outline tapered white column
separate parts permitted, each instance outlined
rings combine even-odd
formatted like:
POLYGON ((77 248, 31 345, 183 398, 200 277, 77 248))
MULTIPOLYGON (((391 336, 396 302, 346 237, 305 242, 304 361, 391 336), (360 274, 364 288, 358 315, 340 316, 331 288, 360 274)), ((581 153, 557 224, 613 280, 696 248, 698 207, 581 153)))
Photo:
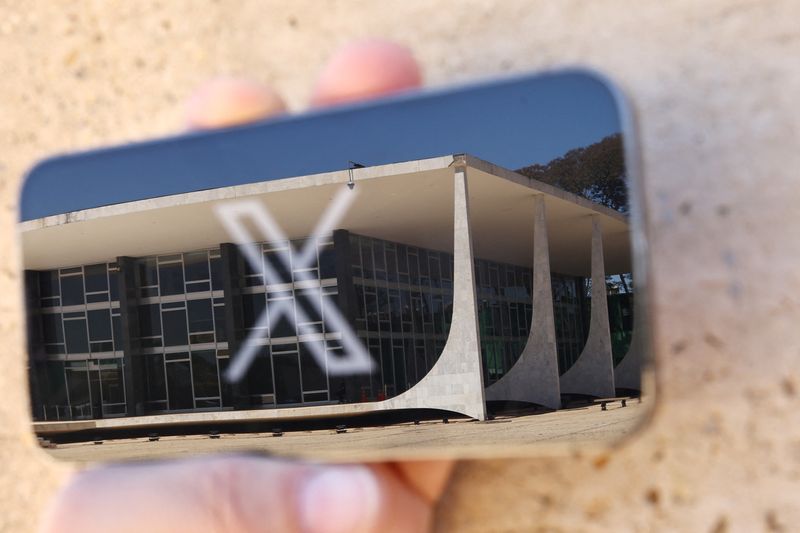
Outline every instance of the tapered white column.
POLYGON ((469 201, 466 164, 462 161, 456 161, 454 168, 454 251, 453 312, 448 339, 441 355, 428 374, 412 388, 396 397, 381 402, 380 409, 420 408, 441 409, 461 413, 480 420, 486 420, 486 415, 477 311, 477 296, 475 284, 473 248, 469 216, 469 201))
POLYGON ((587 395, 597 397, 615 397, 615 392, 612 347, 610 334, 604 260, 602 229, 598 215, 592 215, 591 262, 592 295, 591 300, 590 325, 586 343, 580 355, 573 365, 560 377, 561 392, 587 395))
POLYGON ((557 358, 557 347, 554 320, 548 237, 544 199, 544 195, 536 195, 534 199, 534 222, 532 303, 533 309, 533 317, 528 339, 522 353, 516 362, 502 378, 486 389, 486 400, 497 401, 518 401, 532 403, 555 409, 560 408, 560 389, 557 358))

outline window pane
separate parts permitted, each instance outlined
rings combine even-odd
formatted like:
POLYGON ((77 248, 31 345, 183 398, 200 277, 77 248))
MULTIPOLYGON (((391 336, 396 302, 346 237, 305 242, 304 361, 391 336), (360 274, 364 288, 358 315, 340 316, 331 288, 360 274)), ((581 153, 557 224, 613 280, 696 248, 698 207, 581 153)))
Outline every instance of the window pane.
POLYGON ((106 264, 97 264, 95 265, 91 265, 84 267, 86 291, 89 292, 93 292, 108 291, 107 267, 106 264))
POLYGON ((169 396, 169 410, 191 409, 194 407, 192 393, 190 363, 185 361, 180 362, 171 362, 166 364, 167 381, 169 396))
POLYGON ((158 304, 139 305, 139 323, 140 333, 142 337, 161 336, 161 324, 160 309, 158 304))
POLYGON ((119 351, 123 350, 123 343, 122 332, 121 317, 118 315, 112 315, 113 338, 114 344, 114 349, 119 351))
POLYGON ((44 271, 39 273, 39 282, 40 298, 60 296, 59 277, 57 269, 52 271, 44 271))
MULTIPOLYGON (((48 405, 59 408, 67 405, 67 387, 64 372, 64 363, 60 361, 47 361, 46 365, 47 371, 48 384, 45 401, 48 405)), ((55 415, 56 409, 47 409, 48 418, 51 414, 55 415)))
POLYGON ((209 279, 209 275, 208 256, 207 252, 184 253, 184 265, 186 281, 199 281, 209 279))
POLYGON ((66 306, 84 304, 83 276, 80 275, 76 276, 61 277, 62 306, 66 306))
POLYGON ((322 319, 321 314, 319 309, 321 305, 319 295, 319 291, 298 291, 297 293, 296 303, 305 315, 305 320, 301 320, 298 315, 298 323, 311 323, 320 322, 322 319))
POLYGON ((103 341, 112 339, 111 331, 110 310, 106 309, 89 311, 88 310, 89 332, 89 337, 91 341, 103 341))
POLYGON ((111 301, 119 301, 119 273, 116 271, 109 271, 109 281, 110 297, 111 301))
POLYGON ((62 314, 42 314, 43 338, 45 343, 62 343, 63 339, 62 324, 61 325, 62 314))
POLYGON ((104 404, 122 403, 125 401, 123 377, 122 376, 122 359, 101 360, 99 361, 102 386, 102 396, 104 404))
POLYGON ((218 365, 220 376, 220 382, 222 389, 222 395, 223 405, 227 407, 232 405, 232 398, 233 389, 230 383, 226 382, 225 376, 230 360, 228 357, 218 357, 218 365))
MULTIPOLYGON (((319 365, 315 356, 311 349, 311 343, 300 343, 300 356, 302 372, 303 388, 305 391, 326 390, 328 387, 325 369, 319 365)), ((320 342, 319 344, 323 354, 325 353, 324 346, 320 342)))
POLYGON ((211 271, 211 278, 212 290, 224 290, 223 275, 223 266, 222 259, 219 257, 210 259, 211 271))
POLYGON ((265 295, 262 293, 257 293, 255 294, 246 294, 242 295, 243 316, 243 321, 245 329, 249 329, 255 327, 256 323, 264 311, 265 305, 265 295))
POLYGON ((88 340, 86 328, 86 320, 69 320, 64 322, 64 326, 66 341, 67 352, 71 354, 85 353, 89 352, 88 340))
POLYGON ((163 354, 143 354, 146 379, 147 383, 146 389, 147 393, 146 397, 148 401, 155 401, 166 400, 166 393, 163 354))
POLYGON ((91 417, 91 408, 87 367, 85 361, 77 362, 66 362, 66 378, 69 392, 70 404, 73 418, 87 418, 91 417))
POLYGON ((204 350, 200 351, 192 352, 192 368, 194 384, 194 391, 195 397, 216 397, 220 395, 218 383, 216 356, 215 350, 204 350))
POLYGON ((262 346, 259 350, 248 372, 247 376, 248 390, 251 395, 273 394, 272 369, 269 354, 269 346, 262 346))
POLYGON ((187 302, 187 307, 189 322, 189 331, 193 333, 200 332, 213 331, 214 327, 212 315, 212 306, 210 298, 201 300, 191 300, 187 302))
POLYGON ((160 293, 162 296, 180 294, 184 294, 183 266, 179 263, 172 263, 159 266, 160 293))
POLYGON ((296 335, 294 320, 293 298, 273 301, 269 301, 269 318, 270 338, 292 337, 296 335))
POLYGON ((296 353, 289 354, 273 354, 273 362, 275 367, 276 381, 276 400, 277 404, 298 403, 302 402, 302 397, 300 387, 300 379, 298 357, 296 353))
POLYGON ((289 259, 289 253, 286 249, 282 251, 267 252, 264 254, 265 262, 267 265, 272 267, 277 279, 273 280, 267 280, 267 284, 280 283, 292 283, 292 276, 290 270, 285 265, 283 259, 285 258, 288 263, 289 259))
POLYGON ((334 247, 333 245, 329 244, 327 245, 319 246, 320 279, 336 278, 336 266, 335 261, 336 257, 334 247))
POLYGON ((214 311, 214 317, 216 338, 217 342, 226 342, 227 340, 225 325, 225 305, 221 306, 214 306, 213 313, 214 311))
POLYGON ((164 331, 163 337, 164 339, 164 346, 175 346, 188 344, 188 337, 186 319, 186 311, 182 309, 180 310, 172 310, 162 312, 162 319, 164 331))

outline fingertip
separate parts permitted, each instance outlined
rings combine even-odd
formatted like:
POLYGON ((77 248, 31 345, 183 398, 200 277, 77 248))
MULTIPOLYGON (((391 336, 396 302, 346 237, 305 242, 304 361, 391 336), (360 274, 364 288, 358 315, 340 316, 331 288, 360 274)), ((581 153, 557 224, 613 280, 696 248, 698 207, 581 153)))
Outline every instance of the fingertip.
POLYGON ((396 92, 421 87, 422 77, 420 67, 410 49, 397 43, 380 39, 368 39, 351 43, 341 48, 332 56, 319 75, 313 88, 311 102, 312 106, 325 106, 372 98, 396 92))
POLYGON ((299 498, 300 521, 305 531, 317 533, 353 533, 374 531, 378 529, 379 511, 382 503, 381 487, 375 474, 369 468, 353 466, 351 467, 330 467, 322 469, 310 476, 303 484, 299 498))
POLYGON ((209 81, 199 87, 188 99, 185 108, 185 121, 188 128, 197 130, 227 127, 243 124, 282 114, 288 111, 285 102, 278 92, 269 86, 249 80, 231 77, 221 77, 209 81))
POLYGON ((349 466, 322 466, 306 478, 301 488, 298 505, 301 526, 304 531, 311 533, 392 533, 423 532, 428 530, 432 519, 432 506, 401 481, 393 470, 383 465, 377 465, 370 467, 353 465, 349 466))

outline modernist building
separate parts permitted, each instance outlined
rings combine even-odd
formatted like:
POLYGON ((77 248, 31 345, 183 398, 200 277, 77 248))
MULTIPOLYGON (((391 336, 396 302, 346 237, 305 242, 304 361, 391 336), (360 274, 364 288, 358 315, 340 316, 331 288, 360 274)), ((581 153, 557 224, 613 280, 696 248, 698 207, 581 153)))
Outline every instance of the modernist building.
POLYGON ((564 393, 613 397, 616 388, 639 389, 640 353, 624 341, 631 332, 629 299, 614 302, 610 327, 605 275, 631 272, 628 227, 625 215, 470 156, 458 155, 190 193, 101 207, 21 223, 29 316, 31 400, 35 421, 53 421, 161 416, 160 420, 202 420, 205 412, 227 411, 231 420, 348 414, 388 409, 428 408, 448 410, 483 419, 487 401, 526 401, 557 409, 564 393), (254 268, 214 214, 215 205, 255 199, 276 219, 287 238, 258 243, 259 268, 254 268), (327 317, 335 308, 373 358, 372 372, 334 376, 313 352, 315 343, 325 355, 324 362, 345 356, 341 332, 327 317), (329 201, 349 182, 356 197, 335 228, 310 238, 329 201), (224 373, 248 337, 258 346, 243 380, 229 385, 224 373), (618 353, 613 353, 612 328, 617 336, 618 353))

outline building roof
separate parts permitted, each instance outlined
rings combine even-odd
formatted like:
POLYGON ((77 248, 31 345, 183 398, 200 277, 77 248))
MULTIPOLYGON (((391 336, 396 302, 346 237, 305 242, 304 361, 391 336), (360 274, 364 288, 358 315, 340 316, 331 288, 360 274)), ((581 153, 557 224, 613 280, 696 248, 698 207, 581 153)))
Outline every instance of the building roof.
MULTIPOLYGON (((545 194, 552 270, 566 274, 589 276, 590 258, 591 214, 600 217, 603 232, 607 274, 631 272, 629 224, 624 214, 469 155, 449 155, 440 157, 353 169, 352 175, 358 195, 338 227, 360 234, 445 251, 452 251, 453 197, 453 164, 460 161, 466 164, 470 197, 470 216, 476 257, 521 265, 532 265, 533 195, 545 194)), ((259 199, 291 238, 307 237, 337 190, 345 185, 352 174, 345 170, 152 198, 55 215, 20 223, 24 269, 40 270, 114 260, 118 256, 143 256, 211 248, 231 240, 213 213, 215 204, 236 199, 259 199)))

